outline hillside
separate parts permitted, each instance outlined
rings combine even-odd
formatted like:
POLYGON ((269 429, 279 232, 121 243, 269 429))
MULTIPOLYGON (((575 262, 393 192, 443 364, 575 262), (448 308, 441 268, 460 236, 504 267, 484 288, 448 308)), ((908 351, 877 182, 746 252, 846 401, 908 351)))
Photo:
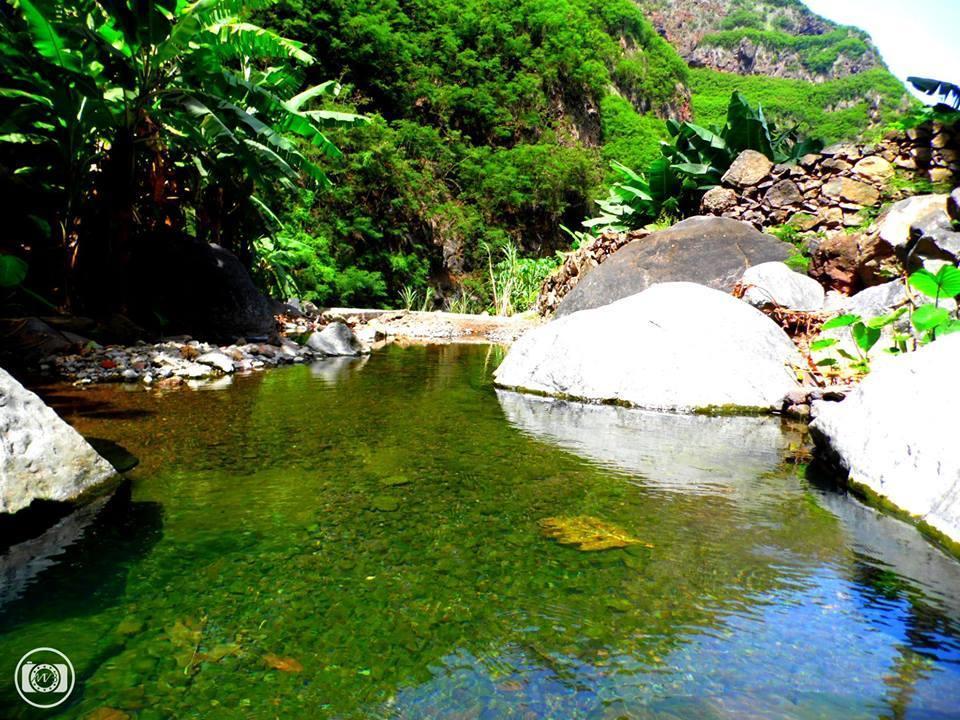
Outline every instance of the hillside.
POLYGON ((888 71, 870 37, 860 29, 838 25, 811 12, 800 0, 637 0, 651 22, 689 63, 694 115, 700 124, 714 124, 722 121, 731 92, 738 89, 754 101, 761 103, 770 115, 785 122, 798 123, 809 133, 830 141, 854 137, 890 123, 910 102, 901 82, 888 71))
POLYGON ((564 243, 561 224, 577 228, 590 207, 612 156, 639 164, 656 154, 666 117, 690 117, 686 64, 629 0, 416 0, 412 2, 356 0, 288 0, 269 11, 270 20, 286 35, 300 39, 318 61, 310 70, 310 81, 339 78, 345 87, 342 99, 373 120, 368 126, 335 137, 346 154, 346 166, 329 168, 337 188, 301 207, 301 239, 325 257, 325 270, 351 268, 350 273, 332 272, 308 299, 360 303, 395 303, 402 287, 424 288, 428 277, 449 287, 466 271, 487 265, 486 246, 498 261, 501 247, 519 245, 525 253, 548 255, 564 243))
POLYGON ((417 291, 422 301, 428 285, 448 296, 460 287, 472 298, 485 298, 489 265, 504 261, 504 248, 517 247, 522 255, 544 258, 569 245, 561 226, 579 230, 581 220, 592 215, 613 161, 641 168, 657 157, 667 118, 694 119, 704 125, 722 123, 731 92, 739 89, 785 125, 798 122, 804 132, 830 141, 856 136, 894 120, 905 94, 863 31, 836 26, 809 12, 802 4, 751 0, 566 0, 412 0, 336 0, 286 0, 269 11, 270 23, 301 42, 318 61, 310 70, 309 82, 338 78, 345 86, 340 100, 373 120, 367 126, 333 134, 346 154, 345 164, 329 165, 334 190, 292 202, 286 233, 299 244, 297 275, 307 300, 396 305, 403 290, 417 291))

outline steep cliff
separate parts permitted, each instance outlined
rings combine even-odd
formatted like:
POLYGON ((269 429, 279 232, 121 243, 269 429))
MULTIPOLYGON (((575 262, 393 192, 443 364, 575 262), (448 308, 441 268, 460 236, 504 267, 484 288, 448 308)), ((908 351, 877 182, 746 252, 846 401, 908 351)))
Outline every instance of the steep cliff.
POLYGON ((637 0, 658 31, 673 44, 692 67, 704 67, 727 72, 820 81, 840 78, 885 66, 879 53, 867 34, 856 28, 839 26, 813 13, 799 0, 637 0))

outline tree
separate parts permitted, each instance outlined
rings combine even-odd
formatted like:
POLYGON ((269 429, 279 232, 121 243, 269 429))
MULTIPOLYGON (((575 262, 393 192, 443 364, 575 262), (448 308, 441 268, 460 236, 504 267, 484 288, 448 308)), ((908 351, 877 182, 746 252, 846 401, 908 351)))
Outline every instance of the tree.
POLYGON ((11 197, 22 198, 30 227, 21 229, 39 241, 30 245, 34 259, 59 255, 64 282, 73 278, 79 265, 98 282, 121 279, 135 242, 149 233, 175 231, 218 242, 250 260, 252 239, 278 221, 267 205, 274 189, 302 184, 330 185, 321 158, 337 161, 341 154, 323 131, 330 126, 360 122, 360 117, 325 107, 340 89, 334 81, 301 90, 303 68, 314 61, 301 44, 247 21, 248 12, 271 4, 262 0, 77 0, 68 4, 52 0, 8 0, 15 12, 4 12, 0 64, 5 81, 0 96, 5 118, 0 125, 0 163, 11 197))

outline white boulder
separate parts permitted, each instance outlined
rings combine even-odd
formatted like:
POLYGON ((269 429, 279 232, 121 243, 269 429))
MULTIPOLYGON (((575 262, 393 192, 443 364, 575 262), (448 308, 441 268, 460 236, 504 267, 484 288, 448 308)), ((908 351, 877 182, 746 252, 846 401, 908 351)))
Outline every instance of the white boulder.
POLYGON ((365 352, 365 348, 360 342, 351 328, 343 322, 336 321, 329 324, 321 331, 312 333, 306 343, 308 348, 318 353, 329 356, 359 356, 365 352))
POLYGON ((513 346, 494 375, 498 387, 588 401, 616 403, 660 410, 689 411, 720 409, 780 409, 787 393, 798 388, 797 369, 803 366, 801 358, 790 338, 767 316, 728 294, 692 283, 663 283, 608 305, 574 313, 527 332, 513 346))
POLYGON ((956 430, 949 398, 955 397, 956 370, 960 365, 960 334, 946 336, 916 351, 896 358, 873 372, 840 403, 819 402, 814 405, 815 420, 810 426, 818 443, 829 450, 853 482, 862 484, 953 539, 960 541, 960 455, 956 448, 956 430))
POLYGON ((35 500, 71 501, 116 476, 114 468, 91 447, 83 438, 36 395, 26 389, 4 370, 0 369, 0 513, 14 513, 28 506, 35 500))
POLYGON ((742 299, 754 307, 775 306, 790 310, 814 312, 821 310, 824 306, 825 292, 823 288, 816 280, 792 270, 782 262, 767 262, 747 268, 740 282, 746 289, 742 299))

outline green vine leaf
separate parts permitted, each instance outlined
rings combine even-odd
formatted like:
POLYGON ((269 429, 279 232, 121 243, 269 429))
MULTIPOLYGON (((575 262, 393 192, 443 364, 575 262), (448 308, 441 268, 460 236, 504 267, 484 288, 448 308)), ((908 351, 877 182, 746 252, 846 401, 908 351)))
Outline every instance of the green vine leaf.
POLYGON ((836 317, 824 323, 821 329, 826 330, 850 326, 861 321, 860 316, 855 314, 845 314, 836 317))

